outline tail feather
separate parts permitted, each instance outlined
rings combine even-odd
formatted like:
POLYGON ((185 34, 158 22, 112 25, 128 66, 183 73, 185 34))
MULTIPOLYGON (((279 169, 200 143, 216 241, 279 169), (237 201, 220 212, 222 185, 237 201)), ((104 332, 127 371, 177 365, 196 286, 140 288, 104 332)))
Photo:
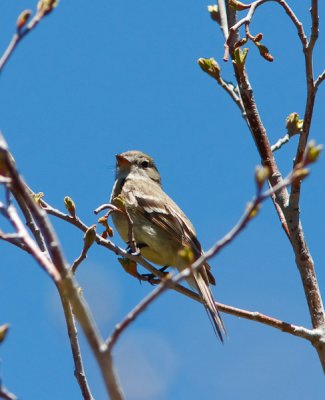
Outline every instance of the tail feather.
POLYGON ((194 279, 196 288, 203 301, 208 314, 215 331, 222 343, 224 340, 224 335, 226 335, 226 331, 218 309, 214 300, 213 295, 209 286, 205 281, 200 272, 192 274, 194 279))

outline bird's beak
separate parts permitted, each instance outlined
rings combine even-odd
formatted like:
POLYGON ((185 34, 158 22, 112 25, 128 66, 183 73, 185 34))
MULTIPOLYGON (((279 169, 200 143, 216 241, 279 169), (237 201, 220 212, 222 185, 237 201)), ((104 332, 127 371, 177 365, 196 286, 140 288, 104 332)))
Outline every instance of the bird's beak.
POLYGON ((124 168, 128 167, 131 163, 130 162, 127 158, 120 154, 117 154, 116 156, 117 166, 120 167, 124 168))

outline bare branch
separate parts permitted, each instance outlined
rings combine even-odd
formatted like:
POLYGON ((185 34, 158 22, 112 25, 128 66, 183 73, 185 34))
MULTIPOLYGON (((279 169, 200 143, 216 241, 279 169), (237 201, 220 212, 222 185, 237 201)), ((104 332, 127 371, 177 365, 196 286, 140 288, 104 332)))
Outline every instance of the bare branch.
POLYGON ((317 90, 322 82, 325 80, 325 69, 317 78, 315 81, 315 89, 317 90))
POLYGON ((313 49, 318 38, 319 30, 319 24, 318 5, 318 0, 311 0, 311 9, 310 9, 312 21, 311 32, 310 40, 308 44, 308 46, 311 52, 312 52, 313 49))
POLYGON ((9 390, 5 387, 1 385, 0 386, 0 398, 7 400, 17 400, 17 398, 13 393, 9 392, 9 390))
MULTIPOLYGON (((84 237, 84 245, 82 251, 80 255, 73 263, 70 269, 73 273, 75 273, 77 268, 80 264, 80 263, 86 259, 89 248, 91 247, 94 242, 96 238, 96 225, 94 224, 86 230, 84 237)), ((74 219, 77 216, 73 216, 74 219)))
POLYGON ((37 26, 42 19, 52 11, 55 6, 55 0, 42 7, 39 8, 34 16, 26 26, 26 24, 29 17, 31 13, 30 10, 26 10, 18 17, 17 24, 17 32, 13 35, 12 39, 4 53, 0 59, 0 74, 12 54, 21 40, 37 26))
POLYGON ((249 6, 249 10, 246 16, 239 21, 234 25, 230 27, 228 36, 226 40, 225 47, 225 53, 224 60, 228 60, 228 51, 229 47, 233 40, 233 37, 240 27, 244 25, 248 26, 249 25, 256 10, 259 7, 266 2, 273 1, 279 4, 284 10, 289 17, 296 28, 299 37, 301 42, 304 49, 307 48, 308 42, 302 24, 288 4, 283 0, 258 0, 253 2, 249 6))
POLYGON ((69 274, 66 261, 64 257, 58 240, 44 210, 35 201, 31 195, 30 191, 17 171, 6 144, 4 138, 0 135, 0 157, 2 165, 11 179, 11 184, 15 191, 19 193, 23 198, 35 221, 43 233, 46 246, 49 251, 50 259, 38 249, 37 245, 30 237, 12 204, 7 207, 8 216, 17 231, 22 233, 22 237, 25 244, 29 247, 38 263, 49 273, 55 282, 61 298, 65 299, 67 298, 72 307, 73 312, 81 326, 91 348, 98 362, 108 392, 112 399, 123 400, 123 395, 115 372, 112 363, 111 357, 107 357, 107 352, 105 346, 86 302, 82 299, 79 288, 71 273, 69 274))
POLYGON ((75 367, 75 371, 74 373, 77 380, 83 396, 84 400, 94 400, 88 384, 84 370, 82 358, 79 344, 78 339, 78 334, 77 329, 71 307, 70 303, 62 296, 61 299, 65 315, 67 326, 71 347, 75 367))
POLYGON ((48 251, 45 244, 44 238, 41 231, 35 222, 30 211, 25 202, 23 198, 19 193, 15 191, 14 187, 11 187, 11 191, 18 204, 20 209, 24 215, 24 216, 26 220, 26 224, 30 230, 36 241, 39 247, 42 252, 46 252, 48 256, 48 251))
MULTIPOLYGON (((296 263, 300 274, 308 305, 313 328, 317 330, 325 331, 325 314, 321 296, 314 268, 314 264, 305 240, 300 218, 299 204, 300 188, 300 179, 297 179, 293 182, 289 201, 288 191, 284 188, 275 194, 274 199, 277 203, 276 208, 283 227, 290 240, 295 256, 296 263), (283 223, 285 218, 286 224, 283 223)), ((236 61, 232 52, 233 63, 242 99, 255 143, 262 160, 262 164, 270 168, 271 174, 269 181, 272 188, 281 182, 282 178, 273 156, 267 135, 258 112, 252 89, 245 69, 245 65, 236 65, 236 61)), ((315 98, 315 91, 313 79, 311 49, 306 42, 304 32, 296 20, 294 22, 297 28, 304 50, 306 66, 307 94, 306 107, 302 132, 300 136, 295 165, 298 165, 303 159, 309 133, 315 98)), ((252 3, 255 8, 251 8, 246 18, 235 24, 230 29, 230 33, 228 39, 242 24, 249 23, 255 9, 257 5, 264 4, 263 0, 252 3)), ((313 342, 313 344, 317 349, 324 371, 325 371, 325 346, 320 345, 323 340, 319 339, 317 348, 313 342)), ((280 1, 276 1, 288 11, 289 9, 285 2, 280 1)), ((292 19, 294 14, 286 12, 292 19)))
POLYGON ((275 144, 271 146, 271 151, 274 152, 278 150, 285 144, 289 142, 290 138, 289 134, 287 134, 282 137, 283 138, 278 139, 278 140, 275 144))

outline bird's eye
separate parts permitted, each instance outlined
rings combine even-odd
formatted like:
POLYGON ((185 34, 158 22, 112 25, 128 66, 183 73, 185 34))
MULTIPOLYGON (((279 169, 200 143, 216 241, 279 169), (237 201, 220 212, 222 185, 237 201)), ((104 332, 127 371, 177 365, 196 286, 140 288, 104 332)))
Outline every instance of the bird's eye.
POLYGON ((149 161, 147 160, 145 160, 141 162, 141 166, 143 169, 147 169, 149 166, 149 161))

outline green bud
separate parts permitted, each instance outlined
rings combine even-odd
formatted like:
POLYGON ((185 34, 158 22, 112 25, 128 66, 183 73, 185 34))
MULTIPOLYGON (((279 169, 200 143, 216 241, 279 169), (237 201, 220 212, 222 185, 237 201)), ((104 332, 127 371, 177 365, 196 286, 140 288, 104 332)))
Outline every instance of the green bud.
POLYGON ((87 229, 84 235, 84 248, 87 250, 92 246, 96 239, 96 224, 94 224, 87 229))
POLYGON ((307 146, 305 158, 305 165, 316 162, 318 159, 321 152, 323 148, 323 145, 316 145, 316 142, 313 140, 309 142, 307 146))
POLYGON ((42 15, 46 15, 50 13, 55 8, 58 6, 59 0, 39 0, 38 4, 37 5, 37 9, 38 13, 42 15))
POLYGON ((305 122, 301 119, 299 119, 299 114, 295 112, 292 113, 287 116, 286 121, 286 126, 289 136, 292 136, 296 134, 301 133, 303 126, 303 122, 305 122))
MULTIPOLYGON (((254 218, 255 217, 256 217, 260 210, 260 204, 256 204, 254 208, 250 211, 249 216, 250 219, 254 218)), ((251 208, 253 204, 251 202, 249 203, 248 203, 246 207, 246 211, 247 211, 251 208)))
POLYGON ((249 50, 248 48, 244 48, 242 49, 240 48, 236 48, 234 52, 234 61, 237 67, 242 70, 244 67, 247 55, 249 50))
POLYGON ((215 60, 213 57, 208 59, 204 58, 199 58, 197 62, 198 62, 198 64, 204 72, 208 73, 211 76, 218 80, 220 77, 221 69, 219 65, 215 60))
POLYGON ((44 193, 42 192, 40 192, 33 195, 33 196, 36 203, 40 206, 41 206, 40 201, 44 196, 44 193))
POLYGON ((76 207, 74 202, 71 197, 67 196, 65 196, 64 199, 64 203, 67 210, 71 216, 75 218, 76 216, 76 207))
POLYGON ((257 166, 255 172, 255 180, 259 191, 261 191, 264 185, 264 184, 268 179, 270 175, 270 171, 269 167, 265 166, 257 166))
POLYGON ((293 173, 292 178, 292 182, 296 181, 300 181, 306 178, 309 174, 309 170, 306 168, 298 167, 293 173))

